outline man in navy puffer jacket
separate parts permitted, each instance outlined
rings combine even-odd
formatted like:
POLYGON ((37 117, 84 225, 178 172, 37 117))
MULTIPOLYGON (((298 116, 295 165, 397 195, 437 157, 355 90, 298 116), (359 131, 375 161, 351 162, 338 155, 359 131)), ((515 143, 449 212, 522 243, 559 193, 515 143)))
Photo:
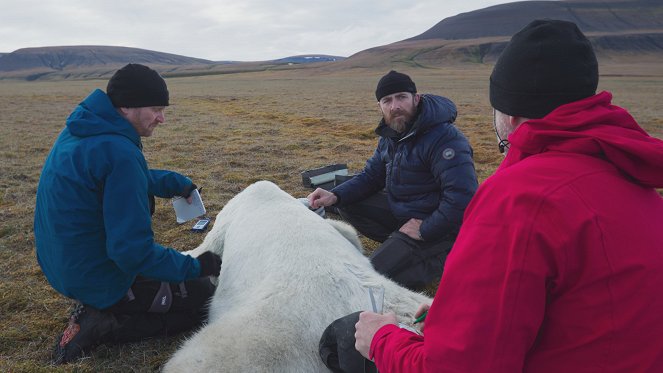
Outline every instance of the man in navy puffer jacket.
POLYGON ((310 206, 315 207, 336 205, 342 217, 353 225, 362 234, 383 244, 370 257, 377 271, 411 289, 419 290, 437 279, 441 274, 446 256, 451 248, 461 224, 464 211, 478 186, 470 145, 464 135, 453 125, 457 112, 454 103, 443 97, 427 94, 417 94, 415 83, 406 75, 392 70, 380 79, 375 94, 384 117, 375 131, 380 137, 377 148, 362 172, 331 190, 317 189, 308 196, 310 206))
POLYGON ((78 302, 66 328, 56 342, 53 361, 58 364, 73 361, 101 343, 129 341, 187 330, 199 325, 206 316, 206 302, 216 289, 207 276, 219 274, 221 259, 215 254, 207 253, 195 258, 155 243, 152 231, 149 196, 154 195, 166 198, 177 196, 188 197, 195 187, 191 180, 176 172, 149 169, 142 152, 141 137, 151 136, 154 129, 164 121, 164 109, 170 102, 165 80, 155 71, 140 64, 129 64, 116 72, 108 83, 107 92, 96 89, 73 111, 53 147, 43 167, 37 192, 34 226, 37 259, 46 277, 55 290, 78 302))

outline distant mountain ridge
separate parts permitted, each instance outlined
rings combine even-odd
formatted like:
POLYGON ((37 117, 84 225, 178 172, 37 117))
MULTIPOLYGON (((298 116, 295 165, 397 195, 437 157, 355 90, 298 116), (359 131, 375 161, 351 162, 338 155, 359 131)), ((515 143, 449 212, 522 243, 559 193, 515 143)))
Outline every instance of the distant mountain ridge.
POLYGON ((175 76, 182 75, 194 75, 262 70, 282 66, 288 66, 321 62, 340 61, 345 57, 324 55, 302 55, 267 61, 257 62, 214 61, 136 48, 108 46, 62 46, 53 47, 23 48, 10 53, 0 54, 0 78, 14 78, 30 80, 45 79, 61 79, 74 78, 79 79, 98 78, 110 76, 116 69, 128 63, 140 63, 149 65, 165 75, 175 76))
MULTIPOLYGON (((235 61, 214 61, 130 47, 102 46, 63 46, 57 47, 24 48, 10 53, 0 53, 0 57, 4 57, 0 63, 0 72, 7 71, 38 69, 46 68, 59 71, 103 65, 115 66, 131 62, 167 66, 208 65, 242 63, 235 61)), ((324 55, 301 55, 266 61, 274 63, 292 63, 297 64, 319 62, 341 61, 345 57, 324 55)))
POLYGON ((215 63, 204 59, 186 57, 168 53, 158 52, 136 48, 107 46, 68 46, 64 47, 54 47, 24 48, 4 55, 0 61, 0 71, 8 71, 38 69, 45 68, 60 71, 67 69, 104 65, 112 65, 125 64, 129 61, 137 63, 145 63, 163 65, 207 65, 215 63))
POLYGON ((498 36, 511 36, 534 19, 545 18, 572 21, 585 33, 608 33, 627 32, 637 30, 663 30, 663 2, 659 0, 603 1, 577 0, 569 1, 523 1, 493 6, 467 13, 464 13, 444 19, 428 30, 421 34, 406 40, 411 41, 433 39, 444 39, 448 40, 469 39, 498 36))
POLYGON ((326 62, 333 62, 343 60, 346 58, 344 57, 324 55, 301 55, 299 56, 294 56, 273 60, 270 62, 279 63, 301 64, 303 63, 326 62))

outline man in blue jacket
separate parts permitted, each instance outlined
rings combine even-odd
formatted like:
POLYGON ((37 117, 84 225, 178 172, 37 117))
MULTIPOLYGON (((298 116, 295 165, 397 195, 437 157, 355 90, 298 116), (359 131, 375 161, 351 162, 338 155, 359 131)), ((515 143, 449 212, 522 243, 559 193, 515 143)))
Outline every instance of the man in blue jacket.
POLYGON ((455 106, 449 99, 434 95, 417 93, 415 84, 409 76, 392 70, 380 79, 376 91, 376 96, 383 118, 375 131, 380 137, 377 148, 361 173, 329 191, 319 188, 307 197, 312 208, 336 205, 342 217, 354 226, 360 233, 382 244, 369 258, 377 271, 411 289, 419 290, 432 282, 441 275, 446 256, 451 248, 461 224, 463 213, 478 186, 470 145, 459 129, 453 125, 457 114, 455 106))
POLYGON ((154 240, 151 224, 150 196, 167 198, 178 196, 188 197, 195 187, 191 180, 175 172, 149 169, 142 153, 141 137, 151 136, 155 128, 165 121, 164 110, 169 103, 169 96, 165 80, 155 71, 140 64, 129 64, 117 71, 109 81, 106 92, 96 89, 72 112, 46 160, 38 185, 34 224, 37 259, 46 277, 55 290, 77 302, 65 330, 58 338, 54 351, 54 362, 58 364, 75 360, 99 344, 131 341, 154 336, 176 333, 199 325, 206 316, 206 302, 216 289, 207 276, 218 276, 222 260, 215 254, 207 253, 195 258, 157 244, 154 240))

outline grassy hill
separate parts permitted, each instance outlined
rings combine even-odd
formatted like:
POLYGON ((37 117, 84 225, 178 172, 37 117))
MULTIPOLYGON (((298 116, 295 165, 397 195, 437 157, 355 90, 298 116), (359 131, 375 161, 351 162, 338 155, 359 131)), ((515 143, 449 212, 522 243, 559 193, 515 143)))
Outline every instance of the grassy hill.
MULTIPOLYGON (((472 39, 449 40, 441 39, 409 40, 370 49, 356 54, 343 61, 330 65, 326 69, 335 71, 344 69, 381 67, 385 69, 392 68, 443 68, 450 65, 457 66, 465 66, 469 64, 494 64, 511 37, 501 36, 472 39)), ((659 63, 663 55, 663 33, 630 33, 587 35, 593 45, 602 68, 601 73, 612 74, 663 75, 663 64, 659 63), (629 65, 630 69, 623 69, 623 65, 629 65)))
POLYGON ((648 0, 617 1, 575 0, 571 1, 524 1, 498 5, 446 18, 420 35, 398 42, 362 51, 333 66, 333 69, 361 68, 382 66, 386 68, 390 66, 438 68, 450 65, 462 65, 470 63, 494 63, 512 35, 534 19, 548 18, 574 21, 592 42, 600 62, 609 74, 630 73, 622 65, 638 65, 637 74, 663 74, 663 64, 658 63, 663 56, 663 2, 648 0))

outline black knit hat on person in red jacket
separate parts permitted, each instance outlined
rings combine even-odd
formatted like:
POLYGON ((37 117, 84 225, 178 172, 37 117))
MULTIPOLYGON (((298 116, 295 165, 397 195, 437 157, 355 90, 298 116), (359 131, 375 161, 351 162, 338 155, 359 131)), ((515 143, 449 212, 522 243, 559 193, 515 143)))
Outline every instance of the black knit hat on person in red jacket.
POLYGON ((559 106, 592 96, 596 93, 598 82, 598 63, 590 42, 574 23, 560 20, 535 20, 514 35, 501 54, 493 69, 490 79, 490 102, 494 108, 505 114, 533 119, 542 118, 559 106))

